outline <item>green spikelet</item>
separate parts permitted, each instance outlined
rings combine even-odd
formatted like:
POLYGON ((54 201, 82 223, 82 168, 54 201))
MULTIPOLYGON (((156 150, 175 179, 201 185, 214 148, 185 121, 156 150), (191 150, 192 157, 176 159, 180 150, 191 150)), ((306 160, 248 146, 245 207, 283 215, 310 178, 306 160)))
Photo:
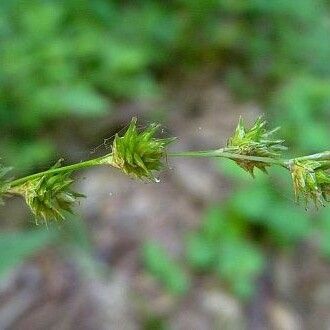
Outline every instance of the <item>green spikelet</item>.
MULTIPOLYGON (((272 135, 279 130, 279 127, 269 131, 266 129, 267 123, 261 115, 250 129, 245 128, 241 117, 234 134, 228 141, 226 151, 242 155, 262 157, 278 158, 281 154, 281 151, 288 149, 283 144, 284 140, 278 139, 273 139, 272 135)), ((234 160, 237 164, 253 176, 254 176, 254 168, 257 168, 266 173, 266 167, 271 165, 262 162, 258 162, 250 160, 234 160)))
POLYGON ((155 124, 150 124, 147 128, 140 132, 138 130, 136 124, 137 120, 134 116, 125 134, 121 138, 117 133, 112 146, 112 165, 118 168, 126 174, 134 178, 152 180, 156 181, 153 172, 158 171, 163 167, 162 161, 166 155, 166 147, 176 138, 169 138, 161 139, 153 137, 161 125, 155 124))
POLYGON ((325 202, 328 202, 330 197, 330 173, 322 168, 322 163, 317 161, 309 160, 302 161, 294 160, 290 167, 296 201, 299 203, 301 199, 304 201, 307 210, 309 202, 313 202, 316 207, 325 206, 325 202))
MULTIPOLYGON (((71 184, 75 181, 70 178, 71 172, 67 171, 68 172, 54 173, 50 173, 28 181, 14 188, 13 192, 23 196, 27 204, 30 208, 36 219, 36 224, 40 220, 45 222, 54 220, 57 221, 65 220, 65 212, 72 213, 72 207, 77 202, 78 198, 85 197, 84 195, 73 191, 70 188, 71 184)), ((52 169, 60 167, 60 160, 52 168, 52 169)))

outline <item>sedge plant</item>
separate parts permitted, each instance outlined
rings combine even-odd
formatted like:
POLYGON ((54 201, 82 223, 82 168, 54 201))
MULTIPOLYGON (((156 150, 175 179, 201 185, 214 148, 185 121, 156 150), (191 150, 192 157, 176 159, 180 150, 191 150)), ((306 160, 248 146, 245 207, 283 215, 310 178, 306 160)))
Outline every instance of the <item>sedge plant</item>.
POLYGON ((164 160, 170 157, 219 157, 231 159, 253 177, 256 169, 267 173, 267 168, 274 166, 280 166, 291 174, 296 202, 302 202, 307 210, 310 202, 317 207, 326 205, 330 200, 330 151, 299 157, 287 159, 282 156, 282 152, 287 149, 284 145, 284 140, 273 137, 281 128, 268 130, 266 121, 260 116, 249 129, 245 125, 241 117, 233 134, 228 140, 226 146, 212 150, 173 152, 168 152, 167 147, 175 142, 176 138, 158 138, 156 134, 161 125, 153 123, 143 129, 139 129, 137 125, 137 118, 134 117, 123 136, 116 134, 111 147, 111 152, 103 156, 62 167, 62 161, 58 162, 48 170, 16 179, 8 178, 8 174, 11 169, 7 167, 0 167, 0 197, 3 204, 3 199, 17 195, 22 197, 32 212, 37 222, 60 221, 64 219, 67 212, 72 213, 74 205, 85 195, 74 191, 71 187, 74 181, 72 173, 88 167, 101 166, 107 166, 116 168, 132 178, 152 182, 157 182, 157 174, 165 165, 164 160))

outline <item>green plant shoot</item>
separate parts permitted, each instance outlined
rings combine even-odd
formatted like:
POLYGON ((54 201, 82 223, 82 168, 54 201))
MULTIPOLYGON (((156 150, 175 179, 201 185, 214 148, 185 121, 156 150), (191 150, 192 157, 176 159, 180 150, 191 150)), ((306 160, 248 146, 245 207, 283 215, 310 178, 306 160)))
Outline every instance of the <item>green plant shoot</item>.
POLYGON ((291 173, 294 191, 297 203, 303 200, 306 210, 311 202, 317 207, 326 205, 330 198, 330 151, 326 151, 316 154, 288 159, 283 158, 282 151, 287 149, 283 144, 285 140, 272 137, 280 128, 267 130, 267 122, 260 116, 251 128, 246 128, 241 117, 232 137, 229 138, 226 146, 212 150, 200 151, 168 152, 167 148, 176 138, 157 138, 156 133, 161 125, 153 123, 143 130, 138 129, 135 116, 123 136, 116 135, 112 145, 111 152, 101 157, 66 166, 61 166, 61 160, 48 170, 17 179, 12 179, 7 176, 11 168, 1 167, 0 172, 0 201, 3 197, 22 196, 35 217, 36 221, 60 221, 65 219, 65 213, 72 213, 72 207, 85 195, 73 191, 70 187, 74 181, 71 177, 72 173, 87 167, 100 166, 111 166, 136 179, 157 182, 157 173, 165 167, 164 160, 168 157, 221 157, 231 159, 254 177, 254 170, 258 169, 266 173, 266 168, 272 166, 280 166, 291 173))

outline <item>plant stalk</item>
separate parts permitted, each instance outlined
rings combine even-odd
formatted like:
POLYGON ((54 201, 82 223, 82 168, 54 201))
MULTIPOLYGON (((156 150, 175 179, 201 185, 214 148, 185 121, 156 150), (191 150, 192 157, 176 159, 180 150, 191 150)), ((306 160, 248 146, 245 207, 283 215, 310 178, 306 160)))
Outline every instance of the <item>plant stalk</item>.
POLYGON ((302 161, 311 160, 318 161, 322 164, 324 168, 330 168, 330 151, 327 151, 315 154, 290 159, 274 158, 268 157, 252 156, 233 153, 224 148, 214 150, 198 151, 175 152, 169 153, 168 156, 175 157, 221 157, 236 160, 234 159, 243 160, 248 160, 270 164, 278 165, 283 167, 289 169, 292 162, 297 161, 302 161))
POLYGON ((306 156, 295 158, 295 160, 302 161, 307 160, 324 161, 329 161, 330 163, 330 151, 325 151, 323 152, 314 154, 306 156))
POLYGON ((61 167, 51 169, 37 173, 17 179, 11 182, 9 186, 14 187, 24 183, 27 181, 37 178, 44 175, 72 171, 76 171, 81 169, 99 165, 102 165, 106 163, 111 165, 112 159, 111 153, 107 155, 103 156, 89 160, 61 167), (106 162, 105 161, 106 158, 106 162))
MULTIPOLYGON (((296 160, 300 161, 313 160, 322 162, 325 168, 330 168, 330 151, 289 159, 273 158, 267 157, 251 156, 238 154, 227 151, 226 148, 221 148, 215 150, 195 151, 173 152, 166 155, 170 157, 221 157, 234 160, 247 160, 277 165, 289 169, 291 164, 296 160)), ((106 164, 112 166, 112 158, 111 154, 107 154, 107 155, 70 165, 51 169, 37 173, 14 180, 10 183, 11 187, 14 187, 24 183, 29 180, 37 178, 48 174, 52 174, 70 171, 76 171, 85 168, 102 165, 106 164)))
POLYGON ((238 154, 226 151, 225 147, 220 149, 215 150, 199 151, 195 151, 179 152, 169 153, 168 156, 177 157, 221 157, 236 160, 234 159, 243 160, 247 160, 266 163, 269 164, 273 164, 281 166, 287 168, 287 161, 283 159, 266 157, 252 156, 238 154))

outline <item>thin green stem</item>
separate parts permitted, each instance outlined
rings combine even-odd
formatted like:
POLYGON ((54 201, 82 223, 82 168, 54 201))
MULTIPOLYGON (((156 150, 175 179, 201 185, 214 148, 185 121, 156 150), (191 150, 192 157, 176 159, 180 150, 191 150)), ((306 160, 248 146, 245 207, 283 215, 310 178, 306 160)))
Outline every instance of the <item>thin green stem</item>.
POLYGON ((74 164, 73 164, 66 166, 55 168, 50 169, 42 172, 37 173, 17 179, 11 182, 9 186, 14 187, 24 183, 27 181, 37 178, 44 175, 72 171, 76 171, 81 169, 90 167, 105 164, 104 159, 107 159, 107 163, 111 164, 111 155, 108 155, 74 164))
POLYGON ((314 154, 306 156, 295 158, 295 160, 302 161, 307 160, 324 161, 329 161, 330 163, 330 151, 325 151, 323 152, 314 154))
MULTIPOLYGON (((221 157, 236 160, 247 160, 282 166, 283 167, 289 169, 292 162, 296 160, 300 161, 311 160, 315 160, 324 163, 324 167, 329 168, 330 166, 330 151, 290 159, 285 159, 266 157, 251 156, 238 154, 226 151, 226 148, 220 148, 222 149, 199 151, 171 152, 166 156, 175 157, 221 157)), ((11 188, 24 183, 29 180, 37 178, 44 175, 70 171, 76 171, 84 168, 101 165, 106 163, 111 165, 112 156, 109 153, 108 155, 78 163, 51 169, 20 178, 15 180, 10 183, 11 188)))
POLYGON ((287 160, 282 159, 278 158, 263 157, 243 155, 229 152, 225 151, 225 149, 216 149, 218 150, 198 151, 176 152, 168 154, 168 156, 177 157, 221 157, 230 159, 247 160, 277 165, 287 168, 287 160))
POLYGON ((201 151, 197 151, 177 152, 169 153, 168 156, 177 157, 221 157, 231 159, 248 160, 270 164, 278 165, 283 167, 289 169, 292 162, 297 161, 302 161, 311 160, 318 161, 322 164, 324 168, 330 168, 330 151, 327 151, 315 154, 289 159, 274 158, 268 157, 251 156, 233 153, 225 149, 227 148, 221 148, 221 149, 201 151))

